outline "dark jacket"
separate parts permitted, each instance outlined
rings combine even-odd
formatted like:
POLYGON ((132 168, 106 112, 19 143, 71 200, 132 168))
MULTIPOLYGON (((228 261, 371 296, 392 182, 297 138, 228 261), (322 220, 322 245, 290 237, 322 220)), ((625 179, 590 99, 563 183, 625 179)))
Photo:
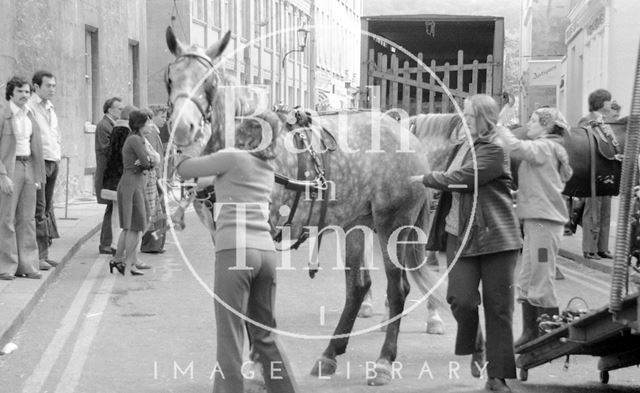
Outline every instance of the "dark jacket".
MULTIPOLYGON (((508 158, 501 146, 483 141, 476 141, 474 145, 478 172, 478 198, 472 227, 461 256, 467 257, 520 249, 522 245, 518 220, 515 213, 510 189, 512 180, 508 165, 508 158)), ((460 193, 458 249, 461 244, 468 226, 474 201, 474 169, 471 150, 466 155, 460 169, 451 173, 441 172, 432 172, 425 175, 423 181, 425 186, 443 191, 430 232, 427 246, 427 250, 445 251, 447 235, 445 231, 445 220, 450 210, 453 190, 460 193), (458 186, 463 185, 467 188, 458 187, 450 188, 450 185, 458 186)), ((456 150, 449 159, 448 167, 455 156, 456 150)))
POLYGON ((101 204, 107 204, 112 202, 101 198, 101 190, 103 187, 103 180, 104 172, 108 160, 108 156, 111 134, 114 124, 110 118, 105 114, 102 119, 98 122, 95 132, 96 171, 94 180, 95 184, 94 185, 98 203, 101 204))

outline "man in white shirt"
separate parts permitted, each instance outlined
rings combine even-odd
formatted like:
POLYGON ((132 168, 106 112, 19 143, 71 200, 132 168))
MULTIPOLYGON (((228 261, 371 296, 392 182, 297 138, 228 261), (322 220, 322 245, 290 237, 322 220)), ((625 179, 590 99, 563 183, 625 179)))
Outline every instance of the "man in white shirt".
POLYGON ((35 217, 36 221, 36 234, 39 252, 39 270, 48 270, 53 266, 57 266, 58 262, 50 259, 48 252, 52 239, 59 237, 53 209, 53 197, 61 156, 61 137, 58 127, 58 120, 51 100, 56 94, 56 81, 54 76, 51 72, 40 70, 33 75, 32 82, 35 91, 28 103, 41 130, 43 154, 45 166, 46 181, 45 186, 40 188, 37 193, 35 217))
POLYGON ((13 77, 7 82, 5 96, 8 103, 3 109, 0 118, 0 280, 12 280, 16 275, 37 279, 41 278, 38 266, 39 262, 34 213, 36 206, 36 189, 44 185, 45 179, 44 163, 42 152, 41 132, 31 110, 27 104, 31 93, 31 86, 25 78, 13 77))

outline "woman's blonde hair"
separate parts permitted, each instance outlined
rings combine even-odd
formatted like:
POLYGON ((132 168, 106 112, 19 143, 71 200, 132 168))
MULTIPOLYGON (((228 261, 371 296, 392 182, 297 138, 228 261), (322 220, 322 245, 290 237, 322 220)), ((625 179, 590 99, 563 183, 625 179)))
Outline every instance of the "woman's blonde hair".
POLYGON ((479 94, 468 97, 465 101, 471 105, 474 110, 475 116, 475 124, 479 139, 486 139, 491 140, 496 135, 495 128, 498 121, 499 108, 497 103, 491 96, 484 94, 479 94))

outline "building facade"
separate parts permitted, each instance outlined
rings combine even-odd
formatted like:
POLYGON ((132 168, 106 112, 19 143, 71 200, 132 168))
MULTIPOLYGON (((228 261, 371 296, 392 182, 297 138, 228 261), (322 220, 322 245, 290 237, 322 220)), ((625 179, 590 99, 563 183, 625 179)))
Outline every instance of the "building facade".
POLYGON ((564 32, 569 24, 568 16, 570 7, 570 0, 526 0, 522 1, 521 54, 520 109, 520 123, 525 124, 533 111, 542 106, 558 107, 561 91, 561 79, 563 67, 563 60, 566 54, 566 46, 564 36, 564 32))
POLYGON ((168 51, 164 37, 166 26, 172 25, 175 33, 181 41, 207 47, 219 40, 227 31, 231 31, 231 40, 225 52, 226 60, 223 67, 226 72, 232 74, 242 85, 255 84, 268 86, 271 104, 284 103, 291 106, 296 105, 311 106, 310 92, 312 40, 308 40, 304 51, 289 51, 299 48, 297 29, 311 26, 312 2, 303 0, 192 0, 147 0, 147 21, 149 40, 149 102, 166 102, 167 97, 163 79, 166 66, 174 57, 168 51))
POLYGON ((57 83, 57 95, 53 101, 59 121, 62 140, 63 159, 57 181, 55 202, 64 201, 67 187, 71 198, 93 195, 93 171, 95 167, 94 134, 95 124, 103 117, 102 106, 107 97, 120 96, 126 103, 147 106, 146 76, 147 64, 146 8, 144 0, 86 0, 82 1, 52 0, 48 1, 30 0, 17 1, 2 0, 0 18, 0 87, 13 75, 20 75, 30 79, 36 70, 46 69, 55 74, 57 83))
POLYGON ((354 96, 358 91, 357 86, 360 80, 360 51, 362 36, 361 31, 361 19, 363 12, 363 0, 335 0, 327 1, 317 0, 313 2, 315 7, 313 36, 316 42, 315 71, 315 109, 320 111, 329 110, 348 109, 356 106, 358 101, 354 96))
POLYGON ((637 16, 640 12, 640 2, 624 0, 572 0, 569 16, 570 23, 565 33, 565 40, 568 48, 566 62, 566 71, 564 99, 561 105, 565 112, 570 123, 575 124, 588 110, 587 96, 595 89, 604 88, 610 91, 614 98, 622 107, 622 116, 629 113, 638 54, 640 35, 640 26, 637 22, 637 16))

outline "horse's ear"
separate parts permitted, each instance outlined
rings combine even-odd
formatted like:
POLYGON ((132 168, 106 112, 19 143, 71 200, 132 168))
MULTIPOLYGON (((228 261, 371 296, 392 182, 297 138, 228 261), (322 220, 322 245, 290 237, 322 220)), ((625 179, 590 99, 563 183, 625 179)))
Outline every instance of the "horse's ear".
POLYGON ((166 40, 168 48, 175 57, 180 56, 183 52, 183 46, 180 42, 175 35, 171 26, 168 26, 166 32, 166 40))
POLYGON ((206 51, 206 53, 212 60, 219 56, 226 48, 230 40, 230 37, 231 31, 228 31, 221 40, 211 45, 206 51))

